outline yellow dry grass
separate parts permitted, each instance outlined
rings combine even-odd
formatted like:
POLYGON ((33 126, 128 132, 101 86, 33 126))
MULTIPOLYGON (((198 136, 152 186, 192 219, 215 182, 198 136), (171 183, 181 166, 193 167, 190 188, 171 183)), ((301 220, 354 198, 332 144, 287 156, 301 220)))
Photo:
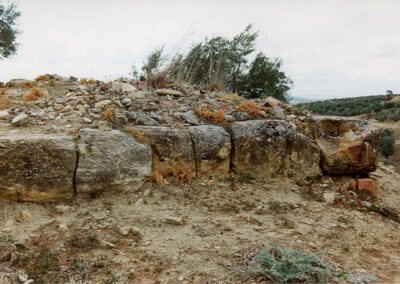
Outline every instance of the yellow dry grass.
POLYGON ((4 88, 0 88, 0 95, 6 95, 8 90, 8 88, 6 87, 4 88))
POLYGON ((153 171, 151 176, 147 179, 152 183, 154 183, 156 184, 160 187, 162 187, 169 184, 167 180, 157 171, 153 171))
POLYGON ((244 98, 239 96, 238 94, 234 93, 229 94, 225 93, 221 93, 217 95, 217 98, 222 99, 234 101, 242 101, 246 100, 244 98))
POLYGON ((0 99, 0 109, 4 109, 11 105, 12 102, 11 101, 8 96, 5 97, 0 99))
POLYGON ((92 78, 89 79, 85 78, 81 78, 80 81, 81 84, 84 85, 88 85, 97 84, 98 81, 92 78))
POLYGON ((248 101, 240 104, 236 107, 236 110, 248 113, 249 115, 254 116, 260 115, 262 110, 262 107, 257 104, 253 102, 248 101))
POLYGON ((203 120, 207 120, 213 123, 217 123, 224 122, 226 118, 225 113, 222 111, 213 111, 215 112, 208 111, 206 106, 201 106, 197 111, 198 116, 202 118, 203 120))
POLYGON ((192 169, 183 167, 184 166, 180 166, 172 170, 172 175, 173 179, 177 182, 184 183, 192 183, 195 176, 195 174, 192 169))
POLYGON ((37 99, 47 95, 47 92, 44 90, 40 88, 34 87, 35 88, 31 88, 29 92, 21 99, 25 102, 27 102, 37 100, 37 99))
POLYGON ((116 118, 116 111, 113 109, 108 109, 104 111, 103 110, 102 115, 103 119, 110 122, 114 122, 116 118))
POLYGON ((37 82, 44 80, 48 80, 50 79, 50 75, 48 74, 43 74, 45 75, 41 75, 36 78, 35 79, 36 83, 37 82))

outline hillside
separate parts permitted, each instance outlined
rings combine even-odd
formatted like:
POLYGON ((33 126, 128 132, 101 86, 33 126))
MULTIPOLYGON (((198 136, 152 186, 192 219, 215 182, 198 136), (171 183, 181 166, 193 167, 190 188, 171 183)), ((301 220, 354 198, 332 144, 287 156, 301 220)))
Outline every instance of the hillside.
POLYGON ((382 281, 399 283, 400 249, 396 242, 400 239, 400 179, 391 166, 385 166, 378 162, 379 132, 368 121, 357 118, 321 117, 297 110, 291 105, 272 98, 247 100, 237 95, 186 85, 170 84, 161 89, 151 87, 147 82, 121 79, 110 82, 46 74, 33 81, 19 79, 10 81, 0 94, 0 197, 2 208, 0 212, 0 283, 105 283, 109 284, 146 283, 232 283, 333 282, 337 283, 382 281))
POLYGON ((336 99, 297 104, 296 107, 300 109, 312 111, 314 114, 340 116, 353 116, 366 115, 371 118, 381 121, 389 120, 396 121, 400 120, 400 95, 394 95, 390 96, 382 95, 378 95, 376 96, 367 96, 350 98, 336 99))

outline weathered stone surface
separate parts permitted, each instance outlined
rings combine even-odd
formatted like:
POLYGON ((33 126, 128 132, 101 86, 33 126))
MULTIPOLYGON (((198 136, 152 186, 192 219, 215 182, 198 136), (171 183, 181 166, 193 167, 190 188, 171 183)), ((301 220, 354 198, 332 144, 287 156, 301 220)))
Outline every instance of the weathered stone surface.
POLYGON ((298 177, 315 176, 319 174, 320 150, 310 139, 294 130, 287 121, 279 120, 255 120, 232 123, 229 129, 233 143, 233 153, 231 158, 234 168, 245 171, 249 171, 258 175, 267 176, 282 175, 292 177, 298 177))
POLYGON ((375 170, 377 165, 378 139, 378 130, 371 126, 368 122, 364 120, 340 117, 316 117, 308 122, 307 127, 312 131, 316 141, 321 150, 321 167, 323 171, 329 174, 351 174, 363 173, 375 170))
POLYGON ((169 96, 179 97, 183 95, 182 92, 176 90, 170 89, 158 89, 154 92, 158 95, 160 96, 164 96, 171 95, 169 96))
POLYGON ((12 125, 17 126, 22 126, 28 123, 29 119, 28 115, 24 114, 26 113, 22 113, 18 115, 11 121, 11 122, 12 125))
POLYGON ((92 129, 82 129, 79 133, 81 139, 78 145, 79 153, 79 160, 78 167, 76 171, 76 189, 78 193, 88 193, 109 191, 122 190, 133 190, 139 188, 146 177, 150 176, 151 170, 151 147, 137 143, 132 136, 121 132, 117 130, 107 131, 103 131, 92 129))
POLYGON ((150 145, 153 151, 152 164, 152 169, 162 175, 167 176, 179 174, 183 172, 192 173, 196 173, 195 161, 192 144, 191 137, 188 131, 184 130, 174 129, 166 127, 136 126, 131 128, 143 134, 144 142, 145 143, 150 145))
POLYGON ((205 176, 213 174, 227 174, 229 171, 230 159, 231 145, 230 136, 224 128, 211 125, 203 125, 197 126, 190 127, 190 132, 192 137, 197 167, 197 176, 205 176))
POLYGON ((366 192, 372 196, 377 197, 378 195, 378 187, 376 179, 365 178, 363 179, 357 179, 357 190, 359 191, 366 192))
POLYGON ((8 199, 24 201, 53 201, 61 199, 70 199, 73 195, 73 182, 74 172, 76 165, 76 152, 74 143, 72 137, 68 136, 45 134, 39 134, 23 135, 12 134, 0 137, 0 197, 8 199))
POLYGON ((159 124, 159 123, 147 115, 147 114, 140 112, 131 111, 126 113, 127 119, 131 122, 137 125, 154 126, 160 125, 159 124))
POLYGON ((10 114, 9 114, 8 110, 2 110, 4 111, 0 111, 0 120, 8 120, 10 118, 10 114))
POLYGON ((276 107, 280 105, 281 104, 283 103, 278 100, 272 97, 267 97, 265 100, 265 105, 268 106, 275 108, 276 107))

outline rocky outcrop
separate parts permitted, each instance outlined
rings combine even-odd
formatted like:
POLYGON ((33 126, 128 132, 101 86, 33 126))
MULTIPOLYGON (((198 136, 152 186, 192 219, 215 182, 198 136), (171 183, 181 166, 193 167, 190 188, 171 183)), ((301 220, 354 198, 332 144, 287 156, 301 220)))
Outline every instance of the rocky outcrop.
POLYGON ((229 173, 231 145, 230 136, 223 127, 208 125, 203 125, 201 126, 196 126, 190 127, 190 133, 192 137, 197 169, 197 176, 205 176, 215 174, 225 174, 229 173))
POLYGON ((296 132, 287 121, 279 120, 254 120, 232 123, 229 128, 233 142, 233 153, 231 158, 233 167, 240 170, 246 171, 250 171, 259 175, 268 177, 278 175, 283 175, 291 177, 298 177, 317 176, 320 172, 319 164, 320 160, 320 151, 316 145, 307 137, 302 134, 296 132))
POLYGON ((0 198, 23 201, 54 201, 62 199, 68 199, 72 197, 74 191, 73 182, 77 159, 76 156, 75 145, 72 137, 68 136, 45 134, 35 134, 25 135, 12 134, 4 136, 0 136, 0 198))
POLYGON ((152 162, 152 170, 166 177, 166 176, 175 175, 184 172, 196 174, 196 170, 194 154, 192 144, 191 137, 188 131, 184 130, 176 129, 165 127, 139 126, 131 127, 142 135, 144 143, 150 145, 153 151, 152 162))
POLYGON ((374 171, 377 165, 377 153, 379 136, 378 131, 364 120, 340 117, 316 117, 308 122, 308 127, 312 132, 315 140, 321 150, 321 167, 323 171, 329 174, 345 174, 349 175, 374 171))
POLYGON ((121 190, 127 191, 136 189, 140 187, 142 183, 151 173, 152 152, 150 147, 136 142, 132 136, 116 130, 108 131, 103 131, 92 129, 84 129, 79 132, 80 140, 78 145, 79 155, 79 161, 76 173, 76 189, 78 194, 90 194, 96 192, 112 191, 121 190))

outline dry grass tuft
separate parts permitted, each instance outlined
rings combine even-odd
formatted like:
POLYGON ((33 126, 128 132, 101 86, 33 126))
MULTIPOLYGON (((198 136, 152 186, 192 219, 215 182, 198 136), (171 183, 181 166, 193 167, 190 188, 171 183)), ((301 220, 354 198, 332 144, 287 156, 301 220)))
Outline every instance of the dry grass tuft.
POLYGON ((158 171, 154 171, 150 177, 148 179, 151 183, 155 183, 156 184, 160 187, 162 187, 168 184, 167 178, 166 180, 158 171))
POLYGON ((116 111, 113 109, 108 109, 102 112, 103 119, 110 122, 114 122, 116 118, 116 111))
POLYGON ((162 88, 166 88, 168 85, 169 80, 168 79, 168 73, 165 71, 152 75, 148 77, 148 85, 156 89, 162 88))
POLYGON ((126 127, 125 130, 125 132, 133 136, 133 137, 137 142, 141 143, 145 141, 144 137, 144 133, 130 127, 126 127))
POLYGON ((254 117, 260 115, 262 110, 262 107, 257 104, 253 102, 248 101, 240 104, 236 107, 236 110, 240 111, 245 112, 254 117))
POLYGON ((226 100, 235 101, 242 101, 246 100, 244 98, 239 96, 238 94, 234 93, 229 94, 225 93, 221 93, 217 95, 217 98, 226 100))
POLYGON ((45 75, 41 75, 36 78, 35 79, 36 83, 37 82, 44 80, 48 80, 50 79, 50 75, 48 74, 43 74, 45 75))
POLYGON ((22 88, 26 88, 29 89, 35 87, 35 84, 30 82, 23 82, 21 86, 22 88))
POLYGON ((217 123, 224 122, 226 118, 225 113, 222 111, 221 110, 213 112, 209 111, 208 111, 206 106, 201 106, 197 111, 198 116, 202 118, 203 120, 207 120, 213 123, 217 123))
POLYGON ((172 175, 175 181, 182 183, 192 183, 195 176, 195 174, 192 169, 189 169, 182 166, 181 166, 172 170, 172 175))
POLYGON ((0 109, 2 109, 6 108, 11 105, 12 102, 11 101, 8 97, 7 95, 6 97, 5 97, 1 99, 0 100, 0 109))
POLYGON ((88 79, 86 78, 81 78, 80 80, 80 84, 84 85, 88 85, 97 84, 98 82, 98 81, 92 78, 88 79))
POLYGON ((44 97, 42 96, 47 96, 47 92, 44 90, 40 88, 34 87, 35 88, 31 88, 30 91, 21 99, 25 102, 37 100, 39 98, 44 97))
POLYGON ((8 88, 6 87, 4 88, 0 88, 0 95, 6 95, 8 90, 8 88))

